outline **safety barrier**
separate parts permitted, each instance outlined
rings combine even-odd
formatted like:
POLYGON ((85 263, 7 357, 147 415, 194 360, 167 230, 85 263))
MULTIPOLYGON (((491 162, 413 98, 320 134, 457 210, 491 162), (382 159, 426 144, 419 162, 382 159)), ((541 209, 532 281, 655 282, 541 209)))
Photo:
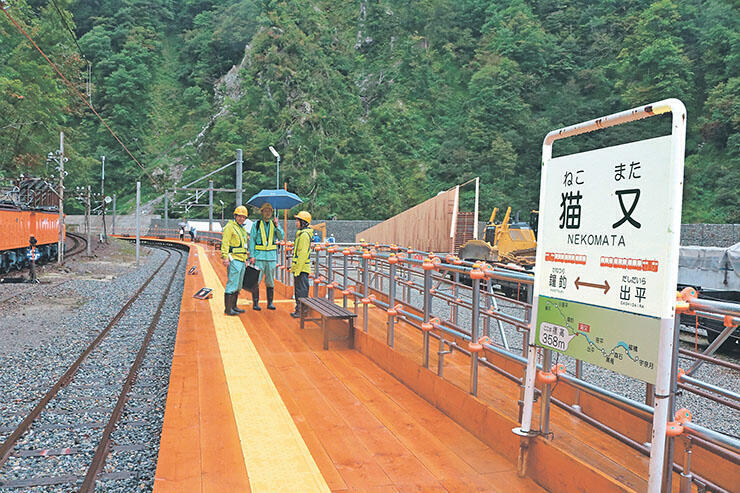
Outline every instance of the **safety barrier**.
MULTIPOLYGON (((533 274, 497 265, 469 263, 452 256, 404 249, 394 245, 342 244, 314 244, 312 248, 313 272, 311 276, 315 297, 324 286, 327 298, 341 301, 345 308, 352 299, 355 312, 362 310, 362 331, 368 332, 368 312, 371 304, 387 314, 386 343, 393 348, 395 326, 400 320, 422 332, 422 364, 428 369, 430 362, 430 344, 433 339, 438 342, 437 376, 444 377, 444 357, 454 351, 467 355, 470 360, 468 392, 477 396, 480 365, 490 369, 522 386, 530 321, 533 274), (526 295, 526 300, 516 300, 495 293, 493 288, 499 281, 519 286, 526 295), (517 376, 480 356, 484 350, 521 366, 522 376, 517 376), (514 353, 503 328, 505 324, 515 328, 522 338, 522 353, 514 353), (502 302, 520 309, 524 315, 520 317, 505 312, 500 306, 502 302), (435 316, 435 307, 448 307, 449 317, 435 316), (470 280, 470 286, 460 281, 470 280)), ((575 375, 567 374, 563 365, 552 366, 552 352, 542 348, 538 376, 541 408, 539 434, 550 434, 549 409, 554 404, 648 456, 649 432, 642 440, 630 437, 628 433, 583 412, 580 405, 581 392, 596 397, 624 412, 642 420, 648 427, 652 420, 652 385, 645 384, 646 403, 639 402, 586 381, 582 374, 583 362, 575 360, 575 375), (557 381, 574 389, 571 403, 552 396, 552 390, 557 381)), ((690 412, 677 413, 676 420, 669 423, 668 436, 683 442, 682 463, 674 463, 673 468, 681 477, 681 491, 689 491, 692 484, 722 491, 721 487, 691 472, 691 458, 693 447, 697 446, 740 467, 740 439, 690 422, 690 412)), ((740 410, 740 394, 691 376, 703 361, 735 369, 738 365, 715 358, 682 349, 680 354, 696 361, 686 372, 677 368, 673 394, 679 389, 693 393, 735 410, 740 410)), ((678 310, 724 321, 729 332, 740 323, 740 305, 697 298, 689 292, 679 293, 678 310)), ((278 279, 290 286, 289 261, 293 243, 280 241, 278 279)), ((670 440, 668 457, 673 457, 674 441, 670 440)))

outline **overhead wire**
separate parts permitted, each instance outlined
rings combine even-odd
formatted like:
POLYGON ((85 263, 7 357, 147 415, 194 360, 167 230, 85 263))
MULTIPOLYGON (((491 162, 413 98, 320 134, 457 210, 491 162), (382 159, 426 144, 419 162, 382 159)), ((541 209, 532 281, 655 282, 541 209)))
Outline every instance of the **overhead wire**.
POLYGON ((56 2, 56 0, 51 0, 64 26, 70 34, 75 44, 82 59, 86 59, 83 53, 81 48, 78 43, 76 35, 70 27, 61 11, 56 2))
POLYGON ((135 157, 108 124, 92 106, 86 98, 77 89, 62 73, 43 51, 10 14, 7 9, 8 7, 5 3, 0 1, 0 8, 10 21, 30 42, 68 86, 90 109, 129 156, 142 170, 152 182, 157 190, 160 189, 159 184, 154 178, 135 157))

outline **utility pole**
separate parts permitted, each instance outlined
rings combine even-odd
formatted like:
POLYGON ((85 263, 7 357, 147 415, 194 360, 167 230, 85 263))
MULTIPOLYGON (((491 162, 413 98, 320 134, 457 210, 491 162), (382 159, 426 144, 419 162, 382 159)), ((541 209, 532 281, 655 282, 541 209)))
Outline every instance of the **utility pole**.
POLYGON ((209 232, 213 232, 213 188, 214 188, 213 184, 213 180, 209 180, 209 232))
POLYGON ((113 198, 112 202, 113 206, 112 229, 112 234, 115 235, 116 219, 116 194, 113 194, 113 198))
POLYGON ((85 217, 87 240, 87 244, 86 253, 88 257, 91 256, 91 216, 91 188, 88 184, 87 188, 85 200, 85 217))
POLYGON ((141 183, 137 180, 136 187, 136 262, 137 266, 139 265, 140 255, 140 187, 141 183))
POLYGON ((105 174, 105 157, 104 155, 100 157, 102 162, 101 175, 101 185, 102 215, 103 237, 103 241, 107 243, 107 230, 106 226, 105 213, 107 204, 106 199, 104 186, 105 174))
POLYGON ((169 219, 168 196, 168 192, 165 188, 164 201, 164 232, 165 236, 167 236, 169 231, 168 226, 169 219))
POLYGON ((62 265, 64 258, 64 232, 64 177, 65 173, 64 168, 64 164, 66 160, 64 156, 64 133, 60 131, 60 144, 59 149, 57 152, 59 176, 58 195, 59 199, 58 238, 58 265, 62 265))
POLYGON ((235 206, 242 205, 242 199, 243 201, 242 192, 243 156, 242 149, 237 149, 236 158, 236 181, 235 185, 236 191, 236 201, 235 206))

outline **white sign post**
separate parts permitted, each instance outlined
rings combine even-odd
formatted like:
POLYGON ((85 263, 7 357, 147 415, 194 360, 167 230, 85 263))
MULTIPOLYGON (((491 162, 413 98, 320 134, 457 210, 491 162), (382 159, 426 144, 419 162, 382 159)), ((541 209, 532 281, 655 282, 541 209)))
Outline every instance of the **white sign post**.
POLYGON ((540 196, 539 234, 522 424, 515 432, 521 435, 530 435, 536 370, 536 346, 558 351, 576 358, 656 385, 650 460, 648 492, 659 493, 662 480, 670 385, 681 211, 686 122, 686 109, 678 99, 668 99, 551 132, 544 139, 540 196), (672 111, 672 135, 552 159, 552 145, 556 140, 672 111))

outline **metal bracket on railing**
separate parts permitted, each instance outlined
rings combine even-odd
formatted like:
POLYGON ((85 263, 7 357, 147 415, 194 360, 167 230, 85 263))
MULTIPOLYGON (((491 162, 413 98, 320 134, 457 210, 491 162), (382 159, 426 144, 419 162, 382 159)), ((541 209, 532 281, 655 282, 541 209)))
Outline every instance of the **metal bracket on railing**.
POLYGON ((439 350, 437 351, 438 359, 438 363, 437 374, 439 377, 443 377, 444 371, 444 355, 451 354, 452 352, 452 346, 455 342, 449 342, 444 339, 444 337, 440 337, 439 342, 439 350), (449 349, 445 350, 445 344, 448 344, 449 349))

